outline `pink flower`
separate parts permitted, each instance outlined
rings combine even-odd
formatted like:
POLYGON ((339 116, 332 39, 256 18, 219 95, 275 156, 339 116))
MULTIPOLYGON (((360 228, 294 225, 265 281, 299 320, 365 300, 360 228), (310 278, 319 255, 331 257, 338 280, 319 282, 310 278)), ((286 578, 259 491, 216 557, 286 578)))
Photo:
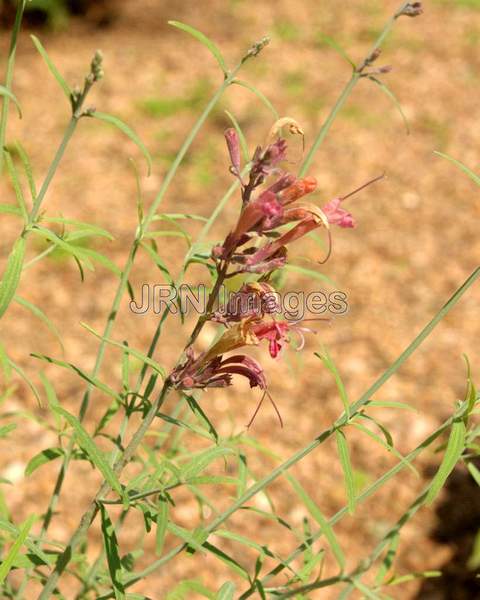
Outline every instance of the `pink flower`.
POLYGON ((327 218, 329 223, 333 225, 337 225, 343 228, 353 228, 357 225, 351 213, 342 208, 341 207, 342 198, 335 198, 326 204, 322 209, 323 212, 327 218))

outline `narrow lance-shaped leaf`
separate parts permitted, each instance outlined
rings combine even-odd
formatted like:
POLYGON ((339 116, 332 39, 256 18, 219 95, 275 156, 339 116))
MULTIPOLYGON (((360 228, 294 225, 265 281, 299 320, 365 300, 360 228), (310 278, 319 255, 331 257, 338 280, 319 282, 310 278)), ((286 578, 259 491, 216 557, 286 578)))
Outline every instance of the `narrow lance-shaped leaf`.
POLYGON ((25 255, 25 249, 26 243, 24 238, 20 237, 15 243, 11 252, 8 258, 6 268, 0 283, 0 319, 1 319, 11 302, 14 296, 19 283, 25 255))
POLYGON ((455 165, 459 168, 471 178, 476 184, 480 186, 480 177, 477 175, 463 163, 459 161, 448 155, 438 151, 434 151, 434 155, 435 154, 449 161, 455 165))
POLYGON ((12 371, 11 365, 5 347, 0 340, 0 367, 3 372, 3 380, 5 383, 9 383, 11 379, 12 371))
POLYGON ((268 98, 261 92, 258 88, 251 84, 242 80, 234 79, 232 83, 236 84, 245 88, 255 94, 273 115, 276 121, 278 120, 280 115, 268 98))
POLYGON ((109 572, 113 587, 116 600, 125 600, 125 589, 121 580, 122 574, 122 567, 118 547, 118 542, 112 522, 104 505, 100 504, 101 521, 101 525, 104 542, 105 553, 106 553, 109 572))
POLYGON ((430 505, 434 500, 444 485, 448 477, 461 457, 465 447, 465 442, 466 430, 464 422, 462 418, 458 418, 453 424, 451 430, 448 441, 443 460, 438 470, 433 479, 428 491, 425 501, 426 505, 430 505))
POLYGON ((343 571, 345 566, 345 557, 343 552, 332 528, 328 521, 324 516, 317 505, 307 493, 297 480, 292 476, 288 474, 285 476, 305 506, 308 511, 318 524, 328 542, 333 553, 337 561, 341 571, 343 571))
POLYGON ((133 356, 143 363, 148 365, 164 379, 166 376, 165 369, 155 361, 139 351, 125 344, 105 337, 98 333, 85 323, 81 323, 82 326, 96 337, 110 345, 120 348, 125 353, 133 356))
POLYGON ((355 500, 355 487, 353 474, 347 442, 343 431, 336 429, 335 432, 339 456, 344 476, 349 511, 352 515, 354 513, 356 501, 355 500))
POLYGON ((30 460, 25 469, 25 477, 29 476, 37 469, 41 466, 64 455, 65 453, 63 449, 58 447, 56 448, 49 448, 42 451, 36 455, 30 460))
POLYGON ((228 69, 224 59, 219 49, 214 42, 201 32, 193 27, 178 21, 170 20, 168 24, 181 30, 191 35, 206 47, 216 59, 225 76, 228 76, 228 69))
POLYGON ((369 76, 369 79, 375 83, 388 97, 393 103, 402 117, 406 130, 407 135, 411 134, 408 121, 399 101, 395 95, 385 83, 378 79, 372 76, 369 76))
POLYGON ((35 385, 30 378, 26 373, 20 366, 10 359, 9 358, 9 362, 11 366, 27 385, 30 389, 34 395, 39 405, 41 406, 41 398, 39 393, 35 385))
POLYGON ((352 60, 344 49, 331 37, 324 34, 321 34, 319 41, 326 44, 336 51, 343 59, 349 63, 353 70, 356 70, 356 65, 353 60, 352 60))
POLYGON ((5 160, 11 181, 14 189, 17 202, 23 217, 26 224, 28 220, 27 208, 25 200, 16 169, 11 156, 10 152, 5 150, 4 153, 5 160))
POLYGON ((32 35, 31 34, 31 38, 36 48, 42 57, 46 64, 49 70, 56 80, 60 86, 68 100, 71 101, 71 91, 68 85, 63 77, 53 63, 47 53, 40 41, 36 36, 32 35))
POLYGON ((15 105, 17 109, 19 117, 22 118, 22 113, 20 105, 15 95, 6 87, 2 85, 0 85, 0 96, 3 96, 9 98, 15 105))
POLYGON ((218 591, 215 600, 234 600, 234 596, 236 588, 235 584, 231 582, 225 582, 218 591))
POLYGON ((0 565, 0 585, 3 583, 9 572, 27 537, 36 517, 35 515, 31 515, 22 526, 14 543, 0 565))
POLYGON ((139 137, 128 125, 118 118, 112 115, 96 111, 89 115, 90 116, 115 126, 137 145, 147 161, 148 167, 148 175, 150 175, 152 166, 152 159, 150 154, 145 145, 139 137))
POLYGON ((30 161, 26 151, 20 142, 15 142, 15 147, 20 158, 23 164, 25 172, 29 186, 32 199, 34 201, 37 195, 36 186, 30 161))
POLYGON ((169 508, 167 500, 164 498, 160 498, 158 505, 158 510, 156 518, 156 529, 155 548, 155 552, 159 557, 163 550, 164 543, 169 517, 169 508))
POLYGON ((97 378, 92 377, 74 364, 59 360, 43 355, 32 353, 30 356, 67 369, 78 374, 83 379, 93 386, 100 390, 109 396, 119 400, 120 398, 117 393, 97 378))
POLYGON ((182 467, 181 472, 182 479, 187 481, 203 472, 211 463, 217 459, 228 455, 235 454, 234 450, 230 448, 214 447, 195 455, 191 461, 186 465, 182 467))
POLYGON ((351 417, 350 416, 350 404, 344 384, 336 366, 333 360, 325 347, 321 353, 315 353, 315 355, 321 359, 325 367, 331 372, 334 377, 344 408, 347 418, 351 417))
POLYGON ((67 422, 71 425, 75 432, 78 443, 102 474, 112 489, 116 491, 119 495, 123 496, 122 487, 117 477, 101 452, 76 417, 71 414, 59 406, 53 406, 52 410, 64 417, 67 422))
POLYGON ((63 352, 64 350, 63 341, 62 341, 60 333, 58 329, 42 310, 33 304, 17 295, 15 298, 15 302, 16 302, 28 310, 43 322, 56 338, 58 341, 63 352))

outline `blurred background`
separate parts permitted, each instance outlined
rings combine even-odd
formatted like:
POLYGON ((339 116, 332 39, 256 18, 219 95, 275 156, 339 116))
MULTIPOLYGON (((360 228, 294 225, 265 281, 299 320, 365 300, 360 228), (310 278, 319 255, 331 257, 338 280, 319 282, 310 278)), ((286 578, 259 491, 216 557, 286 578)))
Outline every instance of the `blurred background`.
MULTIPOLYGON (((349 312, 310 337, 302 353, 288 352, 279 362, 262 357, 272 393, 286 424, 281 430, 271 408, 263 407, 250 433, 284 459, 317 435, 341 413, 341 404, 333 379, 313 355, 325 343, 342 374, 351 400, 355 400, 392 362, 477 265, 480 252, 478 188, 454 166, 432 153, 436 150, 448 153, 479 173, 480 0, 430 0, 421 19, 399 19, 377 62, 394 67, 384 80, 397 95, 410 124, 410 136, 392 102, 367 80, 360 82, 317 155, 311 172, 319 181, 318 203, 343 194, 384 171, 388 178, 352 199, 349 205, 359 224, 356 230, 335 231, 333 256, 320 270, 332 283, 289 273, 285 286, 292 290, 342 289, 348 296, 349 312)), ((223 77, 213 59, 194 39, 166 25, 169 18, 192 24, 217 42, 230 66, 236 63, 253 42, 268 34, 272 42, 240 75, 264 91, 280 113, 295 118, 304 127, 308 147, 349 76, 349 66, 326 42, 325 35, 335 39, 358 62, 364 57, 398 3, 376 0, 350 2, 207 0, 201 3, 160 0, 33 0, 18 47, 14 89, 25 113, 21 122, 11 113, 7 141, 21 140, 31 158, 39 182, 45 174, 69 119, 69 107, 28 36, 36 33, 69 83, 81 83, 95 49, 103 50, 106 77, 92 92, 89 103, 130 123, 154 157, 153 175, 146 178, 144 161, 135 146, 114 129, 93 120, 82 119, 43 205, 48 213, 93 222, 114 234, 115 241, 94 244, 120 267, 124 264, 136 228, 135 177, 128 158, 137 161, 146 203, 153 199, 169 164, 198 115, 223 77)), ((478 315, 480 288, 476 285, 378 395, 377 400, 408 402, 418 413, 377 408, 377 415, 393 434, 398 450, 406 454, 449 415, 465 389, 464 352, 478 374, 480 322, 478 315)), ((415 582, 389 592, 394 598, 480 598, 480 586, 470 565, 474 539, 480 526, 480 498, 465 473, 458 471, 432 511, 422 510, 404 530, 395 572, 445 569, 446 576, 425 586, 415 582)), ((28 271, 19 294, 41 307, 62 331, 67 359, 88 370, 93 367, 98 342, 80 326, 80 321, 101 330, 116 288, 115 276, 100 267, 81 282, 75 263, 58 251, 28 271)), ((229 124, 225 109, 236 115, 252 149, 263 142, 274 119, 249 90, 232 85, 197 138, 163 204, 164 211, 210 214, 231 181, 222 132, 229 124)), ((59 465, 45 465, 27 480, 22 473, 31 456, 56 443, 56 437, 31 418, 1 444, 1 474, 15 483, 2 489, 16 521, 45 508, 59 465)), ((403 473, 336 527, 352 567, 368 551, 424 485, 410 473, 403 473)), ((12 358, 36 381, 40 365, 28 354, 35 352, 61 358, 61 348, 42 324, 16 304, 2 321, 2 340, 9 340, 12 358)), ((346 503, 341 472, 334 445, 327 442, 300 464, 295 473, 328 517, 346 503)), ((222 436, 242 431, 256 406, 256 399, 240 381, 232 389, 205 394, 201 403, 222 436)), ((206 556, 182 556, 134 590, 162 599, 180 578, 199 576, 206 585, 223 582, 228 568, 206 556)), ((86 463, 78 461, 71 470, 51 533, 56 539, 66 539, 97 486, 97 478, 86 463)), ((354 429, 349 436, 358 490, 386 471, 396 461, 354 429)), ((156 323, 154 315, 132 315, 126 297, 113 337, 145 351, 156 323)), ((190 325, 172 317, 167 323, 155 359, 170 369, 186 339, 190 325)), ((85 386, 59 368, 46 368, 62 403, 76 413, 85 386)), ((285 482, 272 485, 271 497, 279 513, 298 525, 304 516, 285 482)), ((293 547, 273 525, 263 522, 261 531, 236 515, 243 533, 268 539, 279 552, 288 553, 293 547)), ((22 382, 7 403, 8 410, 29 410, 38 419, 48 417, 22 382)), ((132 283, 138 293, 142 283, 163 283, 148 257, 139 255, 132 283)), ((183 240, 166 237, 160 246, 166 262, 176 274, 186 248, 183 240)), ((2 215, 0 222, 0 254, 5 258, 19 229, 18 219, 2 215)), ((6 58, 14 10, 10 2, 1 2, 0 49, 6 58)), ((318 269, 310 259, 320 250, 308 240, 292 249, 296 264, 318 269)), ((221 239, 238 213, 238 198, 233 198, 210 237, 221 239)), ((114 351, 105 363, 101 377, 111 385, 119 379, 119 357, 114 351)), ((186 527, 198 512, 194 502, 177 505, 176 519, 186 527)), ((91 427, 107 407, 109 399, 96 394, 86 424, 91 427)), ((417 463, 423 476, 430 476, 440 457, 429 451, 417 463)), ((123 547, 135 546, 141 527, 133 522, 120 539, 123 547)), ((271 468, 270 460, 255 455, 251 458, 259 476, 271 468)), ((13 201, 14 193, 4 176, 1 183, 1 202, 13 201)), ((191 271, 190 283, 206 280, 200 267, 191 271)), ((198 350, 208 346, 213 329, 199 339, 198 350)), ((301 162, 301 145, 292 149, 295 161, 301 162)), ((337 597, 329 591, 318 592, 312 598, 337 597)), ((144 564, 153 560, 148 539, 144 564)), ((265 498, 259 495, 256 506, 265 508, 265 498)), ((32 256, 43 248, 29 245, 32 256)), ((92 547, 101 542, 92 531, 92 547)))

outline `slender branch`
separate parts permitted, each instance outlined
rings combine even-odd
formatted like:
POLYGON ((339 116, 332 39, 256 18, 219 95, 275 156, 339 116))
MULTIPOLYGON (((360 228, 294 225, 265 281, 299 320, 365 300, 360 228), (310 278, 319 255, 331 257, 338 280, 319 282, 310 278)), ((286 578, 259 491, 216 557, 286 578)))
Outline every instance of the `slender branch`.
MULTIPOLYGON (((13 79, 17 41, 21 26, 26 0, 20 0, 17 4, 17 10, 12 32, 6 70, 5 81, 5 87, 11 92, 13 79)), ((3 150, 5 143, 10 99, 6 96, 4 96, 0 123, 0 176, 3 171, 3 160, 4 162, 3 150)))
MULTIPOLYGON (((354 69, 350 79, 347 83, 319 131, 319 132, 305 158, 299 172, 300 177, 304 176, 310 168, 316 153, 323 142, 338 114, 344 105, 358 82, 363 77, 362 68, 354 69)), ((369 59, 381 46, 393 27, 398 17, 410 2, 402 2, 402 3, 385 25, 382 31, 364 60, 361 64, 366 65, 369 59)))

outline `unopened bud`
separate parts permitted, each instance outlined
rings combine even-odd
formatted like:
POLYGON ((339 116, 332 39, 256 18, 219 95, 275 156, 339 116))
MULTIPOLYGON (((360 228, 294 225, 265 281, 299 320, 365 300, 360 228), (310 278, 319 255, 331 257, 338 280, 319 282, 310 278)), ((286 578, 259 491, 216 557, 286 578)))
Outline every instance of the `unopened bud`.
POLYGON ((91 73, 95 82, 103 78, 104 72, 102 67, 103 61, 103 55, 101 51, 97 50, 92 60, 91 65, 91 73))
POLYGON ((231 162, 231 164, 236 174, 240 173, 240 147, 239 138, 237 132, 234 128, 228 128, 224 133, 231 162))
POLYGON ((401 16, 416 17, 423 13, 423 8, 421 2, 412 2, 414 3, 409 3, 401 10, 397 13, 396 18, 401 16))
POLYGON ((250 57, 256 57, 270 41, 270 37, 263 37, 262 39, 257 42, 249 49, 242 62, 250 57))
POLYGON ((370 64, 371 64, 377 60, 381 53, 381 49, 380 48, 376 48, 369 56, 367 59, 367 63, 370 64))

